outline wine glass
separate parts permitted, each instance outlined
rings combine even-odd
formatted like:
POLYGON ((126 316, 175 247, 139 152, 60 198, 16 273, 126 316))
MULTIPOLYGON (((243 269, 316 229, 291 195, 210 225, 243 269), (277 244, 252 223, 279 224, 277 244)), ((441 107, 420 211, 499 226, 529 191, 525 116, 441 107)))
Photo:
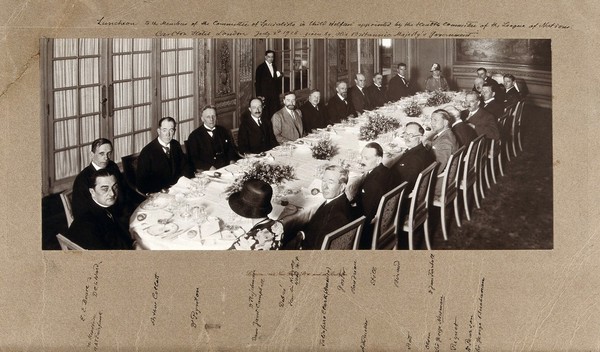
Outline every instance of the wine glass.
POLYGON ((205 176, 201 177, 198 179, 199 187, 200 196, 204 196, 205 195, 204 191, 205 192, 209 179, 205 176))

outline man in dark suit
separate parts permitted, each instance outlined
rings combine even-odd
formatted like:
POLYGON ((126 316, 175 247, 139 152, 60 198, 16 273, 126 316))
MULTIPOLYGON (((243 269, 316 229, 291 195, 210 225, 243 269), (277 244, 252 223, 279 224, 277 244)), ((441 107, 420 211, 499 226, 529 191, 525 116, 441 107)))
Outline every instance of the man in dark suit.
MULTIPOLYGON (((336 165, 329 165, 325 170, 321 179, 322 183, 321 192, 325 201, 315 210, 305 213, 301 216, 299 228, 304 231, 305 237, 302 242, 302 249, 320 249, 324 240, 325 236, 331 232, 340 228, 354 220, 352 208, 345 193, 344 193, 348 180, 348 170, 336 165)), ((286 242, 285 236, 283 241, 286 242)))
MULTIPOLYGON (((483 67, 481 67, 476 70, 478 78, 484 79, 483 80, 483 82, 482 86, 486 84, 489 84, 492 88, 495 93, 495 95, 496 99, 502 101, 502 99, 504 92, 504 87, 487 74, 487 69, 483 67)), ((475 86, 474 89, 472 90, 475 90, 475 86)))
POLYGON ((120 209, 124 208, 125 197, 124 199, 125 183, 123 177, 117 165, 111 159, 113 151, 112 143, 108 139, 100 138, 92 142, 91 147, 91 163, 80 172, 75 179, 73 184, 72 203, 72 210, 75 218, 76 218, 87 212, 87 207, 93 203, 89 189, 92 187, 91 182, 91 177, 94 172, 101 169, 109 169, 115 175, 121 193, 118 198, 118 204, 114 205, 120 209))
POLYGON ((217 118, 215 106, 209 105, 202 109, 201 118, 204 124, 192 132, 188 138, 188 144, 189 150, 187 150, 194 170, 212 170, 223 167, 232 163, 239 159, 233 139, 229 131, 225 128, 216 124, 217 118))
POLYGON ((273 128, 273 132, 276 138, 278 143, 282 144, 286 142, 292 142, 302 137, 304 132, 302 117, 302 113, 296 109, 296 95, 292 92, 286 92, 284 98, 284 107, 278 111, 273 115, 271 120, 273 128))
POLYGON ((383 159, 383 149, 377 142, 371 142, 366 144, 361 153, 361 163, 363 166, 365 174, 360 185, 355 199, 358 215, 365 215, 366 219, 361 238, 360 245, 360 249, 370 249, 372 244, 373 228, 371 222, 375 216, 381 199, 383 195, 392 189, 393 185, 393 173, 382 163, 383 159))
POLYGON ((471 141, 477 138, 477 134, 474 128, 468 124, 463 121, 460 116, 461 115, 460 111, 453 106, 450 105, 443 108, 450 116, 449 123, 458 143, 458 147, 465 146, 467 148, 471 141))
POLYGON ((504 112, 504 104, 495 99, 495 94, 492 86, 488 84, 484 84, 482 88, 481 94, 482 106, 485 110, 489 112, 498 120, 503 116, 504 112))
POLYGON ((86 211, 74 220, 67 234, 68 238, 85 249, 92 250, 107 250, 132 249, 133 245, 130 235, 124 227, 119 224, 114 207, 117 201, 119 192, 119 184, 116 176, 110 169, 104 169, 95 170, 90 178, 91 182, 91 186, 88 190, 90 194, 90 204, 85 207, 86 211))
POLYGON ((330 98, 327 106, 327 110, 330 124, 338 123, 345 119, 352 117, 355 117, 355 110, 351 102, 347 98, 347 83, 344 81, 337 81, 336 84, 336 94, 330 98))
POLYGON ((374 109, 378 108, 382 106, 387 102, 386 93, 384 88, 382 85, 383 76, 378 72, 373 75, 373 84, 365 88, 366 94, 371 104, 371 107, 374 109))
POLYGON ((409 87, 409 81, 406 77, 407 71, 407 66, 403 63, 399 63, 397 69, 397 74, 391 78, 388 84, 387 95, 387 99, 390 101, 396 101, 404 97, 411 95, 411 90, 409 87))
POLYGON ((321 94, 320 91, 315 89, 311 91, 307 102, 303 104, 300 108, 302 115, 304 134, 309 134, 313 130, 317 128, 323 128, 328 125, 328 121, 327 112, 324 104, 320 103, 321 94))
POLYGON ((462 112, 462 116, 464 121, 474 126, 477 135, 485 135, 485 138, 489 140, 499 140, 500 134, 497 119, 490 113, 480 107, 480 101, 478 95, 474 92, 468 92, 465 99, 468 109, 462 112))
POLYGON ((349 99, 351 103, 355 110, 355 115, 357 116, 363 113, 365 109, 368 110, 372 109, 370 101, 365 91, 366 80, 364 75, 358 72, 355 77, 355 86, 350 88, 349 99))
POLYGON ((255 75, 255 87, 256 95, 259 99, 263 100, 265 105, 264 112, 264 116, 270 119, 272 116, 280 107, 281 81, 283 76, 281 72, 277 70, 277 67, 274 62, 275 58, 275 52, 271 50, 267 50, 265 53, 265 61, 258 66, 257 67, 255 75))
POLYGON ((278 143, 274 135, 270 117, 266 118, 263 118, 262 100, 255 98, 251 100, 248 113, 242 115, 242 117, 238 132, 238 148, 241 153, 251 153, 255 154, 267 151, 278 145, 278 143))
POLYGON ((136 180, 138 180, 138 188, 141 192, 148 193, 154 193, 170 187, 176 183, 180 177, 188 174, 187 165, 186 160, 179 142, 173 138, 176 128, 176 121, 171 117, 164 117, 159 120, 158 137, 145 146, 141 151, 138 160, 138 166, 136 174, 136 180))
POLYGON ((409 194, 413 188, 419 173, 435 161, 435 156, 432 151, 426 148, 421 142, 425 131, 422 126, 415 122, 409 122, 406 126, 403 136, 405 143, 408 148, 390 168, 395 175, 396 185, 406 182, 408 183, 406 190, 409 194))
POLYGON ((504 98, 504 106, 508 108, 514 107, 522 98, 520 93, 517 89, 515 85, 515 77, 511 74, 505 74, 503 78, 504 82, 505 91, 504 98))

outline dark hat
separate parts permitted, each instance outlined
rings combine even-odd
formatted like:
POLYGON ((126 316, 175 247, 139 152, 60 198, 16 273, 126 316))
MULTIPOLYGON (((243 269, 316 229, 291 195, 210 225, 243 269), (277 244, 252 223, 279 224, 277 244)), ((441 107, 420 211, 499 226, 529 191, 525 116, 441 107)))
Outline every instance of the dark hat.
POLYGON ((270 185, 263 181, 259 180, 248 180, 242 186, 241 191, 231 194, 228 201, 231 209, 239 215, 248 218, 257 218, 266 217, 272 210, 271 200, 273 191, 270 185))
POLYGON ((430 71, 430 72, 433 71, 437 71, 435 70, 441 71, 441 67, 438 63, 434 63, 431 68, 430 71))

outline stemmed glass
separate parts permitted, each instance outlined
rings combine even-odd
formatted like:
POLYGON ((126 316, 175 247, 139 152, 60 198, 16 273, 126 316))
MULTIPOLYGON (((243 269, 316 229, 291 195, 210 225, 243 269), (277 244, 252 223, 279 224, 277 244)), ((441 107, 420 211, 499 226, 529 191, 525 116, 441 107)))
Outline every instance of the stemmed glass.
POLYGON ((204 191, 205 192, 209 180, 206 176, 202 175, 198 180, 200 196, 204 196, 205 195, 204 191))

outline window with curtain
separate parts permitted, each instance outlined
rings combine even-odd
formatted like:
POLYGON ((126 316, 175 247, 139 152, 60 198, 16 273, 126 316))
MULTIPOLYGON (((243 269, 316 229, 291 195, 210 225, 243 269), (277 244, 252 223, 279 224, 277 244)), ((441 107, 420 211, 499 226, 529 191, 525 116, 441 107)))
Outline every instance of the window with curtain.
POLYGON ((46 107, 44 123, 47 127, 46 143, 43 151, 48 158, 43 172, 48 178, 43 190, 53 192, 70 187, 75 176, 90 163, 91 143, 100 136, 113 141, 113 160, 120 163, 121 157, 138 152, 155 137, 158 120, 164 116, 172 116, 178 123, 177 139, 182 143, 196 126, 198 94, 198 68, 196 63, 198 39, 104 39, 94 38, 90 39, 44 39, 44 98, 46 107))

